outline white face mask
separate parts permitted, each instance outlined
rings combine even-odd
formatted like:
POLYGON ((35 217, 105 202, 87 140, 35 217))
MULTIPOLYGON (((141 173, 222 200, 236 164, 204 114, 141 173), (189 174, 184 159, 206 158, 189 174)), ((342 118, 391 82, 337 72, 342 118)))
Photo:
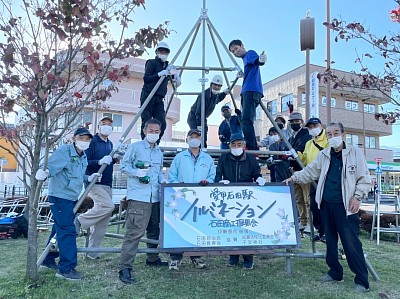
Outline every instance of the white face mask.
POLYGON ((151 144, 152 144, 156 143, 159 138, 159 134, 147 134, 146 136, 146 140, 151 144))
POLYGON ((331 147, 335 149, 339 147, 342 143, 343 142, 342 137, 343 136, 339 136, 335 137, 331 137, 328 141, 331 147))
POLYGON ((220 91, 219 90, 211 89, 211 92, 215 95, 220 93, 220 91))
POLYGON ((168 54, 157 54, 158 58, 162 60, 164 63, 168 58, 168 54))
POLYGON ((80 141, 76 140, 78 141, 75 141, 75 144, 78 149, 82 151, 84 151, 89 148, 90 142, 80 141))
POLYGON ((319 135, 321 133, 322 129, 321 127, 316 127, 318 128, 314 128, 310 130, 309 129, 309 134, 314 137, 319 135))
POLYGON ((100 129, 100 133, 105 136, 109 136, 112 132, 112 126, 108 125, 101 125, 99 129, 100 129))
POLYGON ((273 143, 274 141, 274 143, 279 141, 280 140, 280 136, 278 135, 272 135, 270 138, 273 143))
POLYGON ((201 140, 194 138, 191 139, 187 141, 189 142, 187 142, 190 148, 196 148, 200 147, 201 143, 201 140))
POLYGON ((232 155, 237 156, 238 156, 242 155, 243 151, 243 148, 231 148, 231 150, 230 150, 232 154, 232 155))

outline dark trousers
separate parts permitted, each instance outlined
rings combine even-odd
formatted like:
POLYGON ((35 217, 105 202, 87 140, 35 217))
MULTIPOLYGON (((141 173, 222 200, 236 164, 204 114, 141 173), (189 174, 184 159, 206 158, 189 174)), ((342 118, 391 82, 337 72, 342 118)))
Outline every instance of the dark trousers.
POLYGON ((343 203, 331 203, 323 200, 321 207, 321 214, 325 231, 326 239, 326 246, 327 250, 326 255, 326 262, 329 267, 328 273, 334 280, 342 280, 343 276, 343 269, 338 259, 338 234, 342 243, 348 265, 351 271, 356 274, 354 281, 357 284, 364 286, 365 288, 369 288, 368 276, 368 272, 363 251, 361 242, 359 239, 359 224, 360 222, 358 214, 354 214, 347 216, 343 203))
MULTIPOLYGON (((196 116, 194 113, 190 112, 188 116, 187 122, 191 130, 192 129, 197 129, 197 125, 196 116)), ((204 147, 207 148, 207 136, 208 130, 207 119, 204 120, 204 125, 205 133, 202 132, 202 134, 204 137, 204 147)))
POLYGON ((53 215, 54 223, 48 242, 49 243, 55 233, 59 250, 59 252, 50 252, 44 260, 44 264, 55 264, 55 258, 59 257, 58 269, 60 273, 64 273, 72 269, 75 269, 77 265, 77 255, 76 234, 76 230, 74 222, 74 216, 73 209, 77 201, 68 200, 52 196, 48 196, 48 201, 51 203, 50 208, 53 215))
MULTIPOLYGON (((243 261, 246 262, 253 262, 253 255, 242 255, 243 257, 243 261)), ((238 263, 240 255, 230 255, 230 260, 236 263, 238 263)))
POLYGON ((316 192, 316 190, 312 183, 311 185, 310 183, 310 208, 312 213, 313 223, 312 223, 314 227, 318 230, 318 234, 321 238, 323 236, 325 232, 324 233, 323 225, 321 217, 321 212, 315 200, 316 192))
MULTIPOLYGON (((160 230, 160 204, 161 203, 157 202, 152 204, 152 209, 151 214, 148 225, 146 231, 146 235, 148 239, 159 240, 160 230)), ((147 256, 147 260, 150 262, 154 262, 159 258, 159 254, 157 253, 148 253, 147 256)), ((157 244, 153 244, 147 243, 147 247, 150 248, 157 248, 158 246, 157 244)))
POLYGON ((242 111, 241 122, 244 138, 246 142, 247 149, 252 150, 258 150, 257 142, 256 140, 254 126, 254 121, 256 114, 256 108, 259 104, 261 100, 262 94, 255 92, 244 92, 241 96, 241 101, 242 111))
MULTIPOLYGON (((145 137, 143 130, 146 122, 152 118, 159 120, 161 124, 159 140, 158 143, 162 137, 166 128, 166 118, 164 106, 164 97, 154 95, 146 107, 143 111, 141 115, 142 124, 141 125, 141 138, 144 139, 145 137)), ((141 97, 140 102, 141 100, 141 105, 143 104, 150 92, 142 90, 141 97)))

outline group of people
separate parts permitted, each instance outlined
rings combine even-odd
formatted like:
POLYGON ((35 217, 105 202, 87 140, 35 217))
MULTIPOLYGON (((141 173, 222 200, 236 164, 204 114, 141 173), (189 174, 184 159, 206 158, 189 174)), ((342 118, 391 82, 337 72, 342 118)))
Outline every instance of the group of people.
MULTIPOLYGON (((293 183, 299 212, 300 230, 310 226, 308 213, 310 202, 313 215, 313 226, 319 230, 318 238, 325 238, 327 247, 326 261, 330 269, 326 275, 321 278, 321 282, 342 281, 343 269, 338 261, 338 234, 341 239, 350 269, 355 273, 356 289, 361 292, 369 291, 368 275, 361 243, 358 237, 359 225, 358 211, 361 199, 366 197, 371 183, 365 158, 359 149, 345 143, 345 132, 341 123, 332 123, 324 129, 319 118, 311 118, 304 124, 301 113, 293 112, 289 117, 290 128, 285 129, 286 119, 279 115, 275 120, 279 129, 271 128, 267 137, 257 145, 253 123, 255 110, 263 95, 259 67, 266 62, 266 54, 257 55, 255 51, 246 51, 240 40, 233 40, 229 45, 229 50, 244 61, 244 77, 241 99, 242 112, 236 110, 237 116, 232 116, 229 107, 223 106, 221 110, 225 119, 220 128, 221 147, 228 148, 228 152, 221 155, 216 168, 211 157, 201 149, 201 136, 207 132, 206 119, 202 121, 199 112, 200 95, 189 114, 188 121, 191 128, 187 136, 188 149, 176 155, 166 178, 163 172, 163 154, 158 145, 166 126, 163 99, 166 93, 167 78, 171 78, 176 85, 180 84, 179 74, 168 69, 167 57, 170 51, 167 43, 159 43, 156 50, 157 58, 147 61, 141 100, 143 104, 160 78, 165 77, 159 88, 142 113, 142 140, 131 144, 123 158, 117 154, 111 156, 112 144, 108 137, 112 131, 112 118, 103 117, 98 124, 99 132, 94 136, 85 128, 77 128, 72 139, 73 143, 60 146, 49 159, 47 169, 39 169, 35 176, 37 180, 49 180, 49 200, 54 219, 54 224, 49 241, 56 232, 59 252, 50 252, 41 266, 57 270, 56 276, 70 280, 82 280, 82 275, 76 270, 77 262, 76 237, 80 228, 91 229, 89 247, 100 247, 113 207, 111 196, 112 165, 121 159, 120 171, 127 175, 127 196, 126 229, 118 267, 119 279, 126 284, 132 284, 135 280, 132 274, 132 267, 141 237, 146 233, 149 239, 158 240, 160 232, 160 185, 164 183, 197 183, 202 186, 212 183, 248 182, 263 186, 266 182, 261 173, 259 164, 253 155, 247 153, 246 149, 258 149, 260 145, 273 150, 285 150, 284 135, 306 166, 303 170, 296 161, 283 156, 271 156, 271 181, 293 183), (88 194, 94 200, 94 207, 85 213, 75 217, 73 210, 84 183, 89 185, 94 179, 96 183, 88 194), (106 167, 102 174, 97 173, 104 163, 106 167), (205 124, 205 133, 199 129, 201 123, 205 124)), ((212 79, 210 88, 206 90, 206 118, 228 92, 219 93, 223 79, 217 76, 212 79)), ((172 270, 178 270, 183 253, 172 253, 170 262, 162 261, 157 253, 148 253, 145 263, 150 266, 168 266, 172 270)), ((192 265, 200 269, 206 267, 205 261, 199 256, 191 256, 192 265)), ((243 269, 253 269, 253 255, 243 255, 243 269)), ((240 256, 231 255, 227 266, 237 266, 240 256)), ((91 259, 99 259, 99 254, 88 254, 91 259)), ((151 248, 156 248, 157 244, 147 244, 151 248)))

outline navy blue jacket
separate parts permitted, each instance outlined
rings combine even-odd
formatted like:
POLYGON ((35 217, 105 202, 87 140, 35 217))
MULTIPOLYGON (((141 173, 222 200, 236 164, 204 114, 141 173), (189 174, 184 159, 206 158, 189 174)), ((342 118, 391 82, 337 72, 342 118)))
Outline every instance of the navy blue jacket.
POLYGON ((250 182, 255 182, 257 178, 262 176, 260 167, 255 157, 251 154, 244 152, 241 156, 237 157, 233 156, 230 152, 221 155, 219 159, 216 171, 215 182, 217 183, 221 180, 228 180, 233 183, 250 182))
MULTIPOLYGON (((207 118, 211 115, 214 110, 216 105, 222 101, 225 97, 227 95, 223 92, 222 92, 218 94, 213 94, 211 91, 211 87, 205 90, 205 118, 207 118)), ((195 102, 192 106, 188 116, 188 122, 189 124, 189 119, 197 121, 196 122, 197 126, 201 126, 201 102, 202 94, 200 93, 197 98, 195 102)))
POLYGON ((242 133, 239 117, 234 115, 230 117, 229 125, 226 120, 222 121, 219 127, 218 133, 221 143, 229 143, 230 138, 231 134, 238 133, 242 133))
MULTIPOLYGON (((155 59, 150 59, 146 61, 145 68, 145 73, 143 78, 144 82, 142 91, 149 93, 151 92, 158 81, 160 77, 158 75, 159 72, 166 69, 168 65, 168 61, 163 62, 160 58, 156 57, 155 59)), ((164 78, 164 79, 159 87, 155 93, 156 96, 164 97, 167 93, 168 76, 164 78)))
MULTIPOLYGON (((300 152, 303 153, 307 142, 312 139, 312 137, 309 133, 307 128, 301 128, 299 132, 295 133, 288 140, 291 145, 296 152, 300 152)), ((290 164, 291 167, 293 167, 294 171, 298 171, 302 169, 295 160, 292 160, 290 164)))
MULTIPOLYGON (((93 138, 88 149, 85 152, 87 157, 88 165, 86 171, 86 175, 90 175, 97 172, 100 168, 102 166, 98 164, 99 160, 105 156, 110 154, 112 150, 113 146, 112 142, 108 139, 105 141, 100 138, 97 133, 93 138)), ((97 184, 106 185, 112 187, 113 162, 106 167, 102 174, 101 182, 97 182, 97 184)))

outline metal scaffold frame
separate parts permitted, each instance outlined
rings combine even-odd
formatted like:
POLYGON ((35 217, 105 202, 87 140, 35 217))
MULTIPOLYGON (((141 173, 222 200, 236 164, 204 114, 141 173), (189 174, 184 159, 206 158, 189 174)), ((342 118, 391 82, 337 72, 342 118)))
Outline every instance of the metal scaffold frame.
MULTIPOLYGON (((206 0, 203 0, 203 6, 199 17, 170 63, 169 68, 178 70, 181 77, 184 71, 201 70, 202 74, 199 80, 201 84, 201 131, 204 132, 205 126, 205 87, 207 80, 206 75, 211 71, 222 71, 235 109, 238 109, 233 95, 232 90, 243 73, 242 69, 237 63, 234 57, 225 44, 210 20, 207 13, 206 0), (202 62, 200 67, 186 65, 199 31, 202 26, 202 62), (206 67, 206 28, 207 27, 213 45, 220 65, 219 67, 206 67), (230 67, 225 67, 217 43, 217 39, 231 60, 234 66, 230 67), (174 64, 189 41, 190 39, 190 43, 181 66, 174 66, 174 64), (227 73, 228 71, 235 71, 239 73, 230 85, 227 73)), ((247 150, 249 153, 261 155, 271 155, 275 154, 284 155, 290 154, 303 169, 304 167, 302 162, 284 134, 276 123, 272 114, 267 108, 264 103, 260 100, 260 106, 269 119, 288 148, 290 152, 278 152, 247 150)), ((115 146, 110 154, 111 156, 118 151, 127 136, 165 78, 165 76, 161 76, 151 92, 148 96, 115 146)), ((312 258, 324 258, 325 254, 316 253, 315 245, 313 241, 311 253, 305 253, 293 252, 289 250, 285 252, 274 252, 273 255, 286 258, 286 271, 291 274, 291 260, 293 257, 312 258)), ((41 265, 48 253, 52 250, 57 250, 56 234, 46 247, 40 256, 37 261, 37 268, 41 265)), ((173 99, 175 95, 198 95, 198 92, 178 92, 177 87, 173 81, 171 76, 168 76, 173 88, 173 92, 167 102, 166 113, 167 114, 173 99)), ((78 252, 113 252, 115 253, 120 252, 121 248, 78 248, 78 252)), ((73 209, 75 214, 96 182, 94 179, 86 188, 73 209)), ((156 248, 139 248, 137 253, 156 253, 160 251, 156 248)), ((375 280, 379 280, 379 277, 369 262, 366 257, 367 266, 375 280)), ((146 243, 159 244, 159 241, 142 238, 141 241, 146 243)), ((229 150, 218 150, 208 149, 206 152, 220 154, 229 150)), ((121 239, 123 235, 107 233, 106 236, 121 239)), ((101 174, 105 169, 108 164, 103 164, 97 172, 101 174)), ((204 144, 204 134, 202 134, 202 139, 201 146, 205 151, 204 144)), ((175 151, 178 149, 164 148, 168 151, 175 151)), ((314 232, 311 228, 311 237, 314 237, 314 232)), ((253 253, 264 253, 261 251, 254 251, 253 253)), ((312 217, 310 212, 310 221, 312 221, 312 217)))

